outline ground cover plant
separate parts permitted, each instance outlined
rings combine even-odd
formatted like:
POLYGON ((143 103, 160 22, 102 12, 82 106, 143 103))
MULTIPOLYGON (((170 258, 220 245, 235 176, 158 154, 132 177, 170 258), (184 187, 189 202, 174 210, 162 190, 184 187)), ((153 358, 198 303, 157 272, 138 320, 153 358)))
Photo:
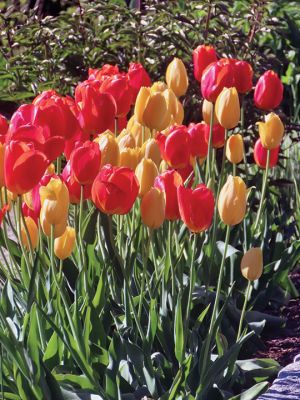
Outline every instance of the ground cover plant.
POLYGON ((8 7, 0 14, 3 22, 1 58, 0 179, 1 189, 0 288, 1 399, 208 399, 254 399, 267 389, 269 380, 276 376, 281 365, 271 359, 252 357, 264 347, 260 333, 282 327, 283 318, 265 313, 270 303, 279 306, 298 294, 289 275, 300 259, 299 222, 298 127, 299 51, 297 44, 297 25, 288 13, 293 4, 279 10, 274 3, 222 2, 180 2, 173 4, 150 1, 145 3, 102 2, 73 4, 56 17, 36 15, 36 11, 8 7), (288 25, 290 37, 282 34, 288 25))

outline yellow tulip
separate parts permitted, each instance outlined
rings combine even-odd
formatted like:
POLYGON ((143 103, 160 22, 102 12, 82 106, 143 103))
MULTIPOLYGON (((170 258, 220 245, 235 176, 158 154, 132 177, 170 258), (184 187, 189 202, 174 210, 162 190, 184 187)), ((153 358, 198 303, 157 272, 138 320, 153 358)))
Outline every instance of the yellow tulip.
POLYGON ((241 272, 242 274, 247 280, 252 281, 259 279, 262 274, 263 270, 263 257, 261 248, 250 248, 243 256, 241 262, 241 272))
POLYGON ((165 82, 159 81, 153 83, 150 89, 151 91, 151 93, 162 92, 168 88, 168 87, 165 82))
POLYGON ((265 118, 265 122, 256 122, 259 127, 259 134, 261 141, 263 147, 269 150, 273 149, 279 146, 283 136, 284 132, 284 127, 281 120, 279 116, 272 112, 268 114, 265 118))
POLYGON ((26 204, 31 210, 34 210, 33 203, 32 191, 28 191, 30 192, 25 193, 22 198, 23 198, 23 200, 26 204))
POLYGON ((138 93, 135 104, 134 113, 136 121, 143 125, 143 116, 145 109, 147 103, 151 95, 150 88, 146 87, 141 87, 138 93))
POLYGON ((67 226, 64 233, 59 237, 56 238, 54 242, 54 251, 55 255, 58 259, 63 260, 69 257, 72 253, 74 249, 75 245, 75 231, 73 227, 67 226))
POLYGON ((131 134, 134 138, 136 147, 141 147, 145 141, 147 141, 150 137, 151 139, 151 133, 150 129, 144 126, 144 128, 141 124, 134 120, 129 129, 129 127, 126 128, 130 131, 131 134))
POLYGON ((220 192, 218 203, 218 209, 220 216, 221 220, 227 225, 235 225, 241 222, 245 215, 246 211, 247 193, 247 189, 245 184, 243 180, 239 177, 234 177, 230 175, 227 180, 225 184, 222 188, 220 192))
POLYGON ((165 218, 165 208, 166 204, 164 192, 163 192, 156 188, 152 187, 143 197, 141 203, 141 215, 142 221, 145 225, 151 229, 156 229, 160 227, 163 223, 165 218))
POLYGON ((50 174, 54 174, 55 172, 55 166, 52 162, 47 168, 47 173, 50 174))
POLYGON ((1 190, 1 198, 3 206, 5 204, 9 205, 8 206, 8 211, 10 211, 11 210, 12 202, 17 200, 17 195, 7 190, 6 189, 7 195, 6 197, 5 194, 5 187, 2 187, 1 190))
POLYGON ((240 105, 238 93, 235 87, 230 88, 224 88, 217 98, 215 106, 215 112, 218 120, 221 125, 226 129, 231 129, 238 125, 240 118, 240 105))
MULTIPOLYGON (((45 216, 43 208, 42 207, 40 214, 40 224, 43 231, 46 236, 49 237, 51 236, 51 225, 47 220, 45 216)), ((67 224, 67 218, 65 218, 58 224, 53 225, 54 227, 54 238, 56 238, 62 235, 64 232, 66 228, 67 224)))
POLYGON ((134 171, 139 161, 139 155, 140 151, 139 148, 124 148, 124 149, 120 151, 120 161, 119 165, 125 167, 131 168, 134 171))
POLYGON ((150 159, 156 164, 157 168, 159 168, 161 160, 161 154, 158 143, 155 139, 148 139, 143 145, 141 149, 141 157, 145 158, 150 159))
POLYGON ((119 165, 120 155, 119 146, 116 139, 114 135, 110 133, 104 133, 100 135, 99 135, 94 141, 98 142, 101 153, 101 167, 107 164, 110 164, 114 166, 118 166, 119 165))
MULTIPOLYGON (((24 218, 25 222, 28 232, 32 249, 34 249, 37 247, 38 243, 39 236, 38 232, 38 228, 35 222, 31 217, 28 216, 24 218)), ((30 249, 30 245, 27 236, 25 227, 23 223, 22 222, 21 229, 21 240, 23 245, 26 249, 30 249)))
POLYGON ((179 97, 185 94, 187 90, 188 86, 188 78, 186 69, 182 60, 178 58, 174 58, 172 62, 168 65, 166 73, 166 81, 169 88, 172 89, 176 96, 179 97))
POLYGON ((239 134, 235 134, 237 135, 231 135, 227 141, 226 148, 226 156, 229 161, 233 164, 237 164, 241 162, 243 160, 244 152, 244 145, 242 136, 239 134))
POLYGON ((167 103, 164 96, 162 92, 156 92, 149 97, 144 110, 142 122, 138 121, 152 130, 154 129, 160 131, 164 129, 168 126, 170 121, 171 115, 168 109, 167 103))
POLYGON ((41 211, 49 224, 52 225, 56 225, 61 223, 61 221, 66 219, 68 214, 69 202, 69 193, 67 188, 65 184, 58 178, 52 178, 46 186, 41 186, 39 190, 41 202, 41 211))
POLYGON ((129 132, 121 137, 119 137, 117 138, 117 142, 119 146, 119 150, 121 151, 126 148, 135 148, 136 146, 135 140, 133 136, 129 132))
MULTIPOLYGON (((210 102, 205 99, 204 100, 202 106, 202 115, 203 119, 206 124, 210 125, 211 115, 213 108, 213 103, 210 102)), ((219 124, 216 114, 214 110, 213 123, 214 124, 219 124)))
POLYGON ((182 105, 178 99, 177 98, 172 89, 165 89, 163 93, 164 96, 167 104, 168 109, 171 115, 171 119, 169 124, 172 125, 174 124, 181 125, 183 121, 184 115, 184 110, 182 105))
POLYGON ((139 188, 139 197, 143 197, 146 192, 148 192, 153 185, 155 179, 158 174, 158 170, 156 164, 150 159, 145 159, 145 158, 140 161, 135 171, 136 176, 139 182, 140 187, 139 188))

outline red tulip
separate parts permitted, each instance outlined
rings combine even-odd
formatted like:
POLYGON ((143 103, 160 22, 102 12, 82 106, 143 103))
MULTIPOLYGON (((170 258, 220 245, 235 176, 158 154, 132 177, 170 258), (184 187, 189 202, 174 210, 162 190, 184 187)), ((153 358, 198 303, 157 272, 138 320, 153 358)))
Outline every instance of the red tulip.
POLYGON ((0 113, 0 143, 4 144, 6 139, 6 135, 9 127, 7 119, 2 115, 0 113))
MULTIPOLYGON (((70 166, 70 162, 68 162, 64 168, 62 173, 62 177, 68 189, 70 198, 70 203, 74 204, 78 204, 80 203, 81 191, 81 185, 75 180, 73 175, 72 175, 70 166)), ((84 186, 83 191, 83 200, 88 200, 91 196, 91 188, 92 186, 93 185, 89 184, 84 186)))
POLYGON ((155 178, 154 187, 159 189, 165 193, 166 200, 165 217, 168 220, 176 220, 180 218, 177 195, 177 190, 178 186, 182 185, 183 181, 179 173, 174 170, 168 170, 163 173, 155 178))
POLYGON ((31 190, 39 181, 43 175, 48 165, 46 156, 41 152, 34 149, 32 145, 23 142, 11 141, 5 146, 4 165, 5 166, 4 173, 5 183, 8 190, 16 194, 23 194, 31 190))
POLYGON ((115 66, 108 64, 104 64, 101 69, 95 69, 89 68, 88 72, 89 78, 87 79, 91 80, 96 79, 94 80, 102 81, 106 79, 108 77, 119 73, 119 69, 118 66, 115 65, 115 66))
POLYGON ((151 80, 147 72, 142 65, 143 64, 137 63, 130 63, 129 69, 127 74, 129 79, 129 84, 132 90, 133 98, 133 102, 134 102, 141 87, 147 87, 151 86, 151 80))
MULTIPOLYGON (((212 140, 212 144, 213 148, 220 148, 224 146, 225 142, 225 129, 219 124, 215 124, 214 126, 213 124, 212 140)), ((207 124, 205 124, 206 128, 205 129, 205 139, 208 145, 209 142, 209 140, 210 126, 207 124)))
POLYGON ((134 173, 130 168, 124 167, 114 167, 108 164, 101 169, 101 170, 95 179, 92 188, 92 199, 96 207, 106 214, 116 214, 120 215, 127 214, 131 209, 138 195, 139 189, 138 181, 134 173))
POLYGON ((233 61, 234 77, 234 85, 239 93, 245 94, 249 92, 252 88, 253 82, 252 83, 253 75, 253 70, 250 64, 245 61, 235 60, 233 61))
POLYGON ((87 141, 80 146, 76 147, 71 154, 70 159, 70 166, 72 174, 77 182, 81 185, 87 185, 92 183, 99 171, 101 162, 101 155, 98 143, 87 141))
POLYGON ((156 139, 159 145, 162 157, 172 168, 183 168, 187 166, 190 162, 191 151, 190 150, 190 139, 187 128, 182 125, 180 126, 174 126, 170 128, 170 132, 168 136, 160 133, 157 135, 156 139))
POLYGON ((129 80, 125 74, 118 74, 109 77, 104 80, 101 85, 100 90, 101 93, 107 93, 111 95, 114 99, 117 105, 117 109, 116 116, 119 117, 123 117, 127 115, 130 109, 132 103, 133 95, 132 90, 129 84, 129 80))
MULTIPOLYGON (((266 168, 267 156, 267 152, 268 150, 263 147, 260 139, 258 139, 255 144, 254 149, 254 158, 255 162, 260 168, 264 169, 266 168)), ((273 168, 277 165, 280 146, 277 146, 279 147, 270 150, 270 157, 269 168, 273 168)))
POLYGON ((280 79, 276 73, 272 70, 268 70, 260 77, 255 87, 254 94, 254 100, 256 107, 265 110, 269 110, 278 107, 282 100, 283 96, 283 85, 280 79))
POLYGON ((117 107, 113 96, 107 93, 100 93, 101 82, 94 80, 89 80, 81 83, 75 88, 75 101, 79 109, 79 123, 84 132, 90 135, 94 135, 102 133, 110 127, 116 117, 117 107))
POLYGON ((1 225, 3 220, 6 213, 9 209, 9 205, 4 205, 0 210, 0 225, 1 225))
POLYGON ((217 61, 217 57, 216 52, 213 46, 201 45, 200 45, 195 49, 193 51, 193 55, 194 75, 196 80, 200 82, 201 82, 202 75, 207 66, 212 63, 217 61))
POLYGON ((214 103, 224 87, 230 88, 230 87, 234 86, 234 69, 230 60, 226 59, 222 59, 209 65, 204 71, 201 80, 201 88, 202 96, 207 100, 214 103))
POLYGON ((187 182, 186 186, 188 187, 190 187, 193 185, 194 181, 194 177, 195 177, 194 173, 194 169, 192 165, 190 164, 189 163, 186 167, 177 169, 176 170, 181 177, 184 184, 189 178, 188 184, 187 182))
POLYGON ((34 220, 37 225, 38 223, 38 215, 36 215, 35 211, 28 207, 28 206, 24 201, 22 204, 22 212, 25 217, 30 217, 34 220))
POLYGON ((190 123, 188 127, 188 132, 190 139, 190 143, 191 155, 195 157, 199 157, 202 158, 206 157, 208 150, 208 144, 205 138, 205 134, 207 127, 207 125, 203 123, 190 123))
POLYGON ((61 179, 59 175, 46 173, 34 187, 31 192, 32 199, 32 203, 34 214, 38 219, 40 215, 41 205, 41 203, 39 190, 41 186, 47 186, 47 185, 51 179, 52 178, 57 179, 61 179))
POLYGON ((201 232, 209 228, 212 222, 214 211, 214 197, 212 191, 205 186, 204 184, 200 184, 193 190, 189 188, 186 188, 182 185, 178 187, 177 191, 179 208, 180 216, 183 221, 192 232, 196 233, 201 232))

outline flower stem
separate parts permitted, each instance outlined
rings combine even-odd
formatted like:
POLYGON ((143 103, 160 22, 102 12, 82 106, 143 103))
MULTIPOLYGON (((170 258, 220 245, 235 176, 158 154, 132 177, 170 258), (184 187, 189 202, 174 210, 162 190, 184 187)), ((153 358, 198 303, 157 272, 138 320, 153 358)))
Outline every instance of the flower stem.
POLYGON ((258 226, 260 220, 264 202, 267 184, 268 173, 269 169, 270 161, 270 150, 267 150, 267 155, 266 168, 265 168, 263 181, 262 188, 262 194, 261 196, 260 203, 258 211, 254 228, 254 234, 258 226))
POLYGON ((242 311, 239 324, 238 332, 236 342, 237 340, 237 343, 240 338, 242 330, 243 323, 245 315, 247 304, 249 297, 251 285, 251 281, 249 279, 248 282, 247 287, 246 289, 244 302, 242 311))
POLYGON ((211 177, 211 173, 212 165, 211 167, 212 149, 212 145, 213 127, 213 123, 215 106, 213 102, 210 119, 209 142, 208 145, 208 151, 206 167, 206 183, 211 177))

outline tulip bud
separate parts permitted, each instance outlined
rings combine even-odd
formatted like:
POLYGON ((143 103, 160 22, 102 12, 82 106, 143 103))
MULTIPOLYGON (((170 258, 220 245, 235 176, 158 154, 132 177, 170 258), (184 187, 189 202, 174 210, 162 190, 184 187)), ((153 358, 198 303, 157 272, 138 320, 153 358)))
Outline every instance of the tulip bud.
MULTIPOLYGON (((254 149, 254 158, 255 162, 259 167, 264 169, 266 168, 267 158, 267 154, 268 150, 263 147, 260 139, 258 139, 255 144, 254 149)), ((280 146, 277 146, 279 147, 270 150, 269 168, 271 169, 277 165, 280 146)))
POLYGON ((270 70, 264 73, 259 79, 255 87, 254 94, 254 100, 256 107, 265 110, 269 110, 278 107, 282 100, 283 96, 283 85, 280 79, 274 71, 270 70))
POLYGON ((247 192, 246 186, 243 180, 239 177, 234 177, 229 174, 227 181, 221 190, 219 197, 218 204, 218 208, 221 220, 227 225, 235 225, 241 222, 244 217, 246 212, 247 192))
POLYGON ((140 123, 136 121, 134 115, 133 115, 128 122, 127 127, 127 131, 131 134, 135 141, 135 146, 133 147, 141 147, 147 140, 151 138, 151 133, 150 129, 146 127, 141 125, 140 123))
POLYGON ((259 127, 259 133, 261 141, 263 147, 269 150, 276 148, 280 145, 284 132, 284 127, 281 120, 277 114, 273 113, 269 113, 265 118, 265 122, 256 122, 259 127))
POLYGON ((121 136, 118 136, 117 140, 119 147, 120 152, 126 148, 135 148, 136 146, 135 140, 133 136, 129 133, 127 133, 121 136))
POLYGON ((141 123, 145 125, 149 128, 153 130, 154 129, 160 131, 166 128, 169 124, 171 116, 169 111, 167 105, 164 95, 160 92, 158 92, 153 94, 149 97, 144 110, 143 115, 143 120, 141 123))
POLYGON ((123 167, 127 167, 132 169, 134 171, 139 161, 139 149, 137 148, 124 148, 120 153, 120 160, 119 165, 123 167))
MULTIPOLYGON (((210 102, 205 99, 204 100, 202 106, 202 117, 206 124, 210 125, 211 115, 213 108, 213 103, 210 102)), ((214 109, 213 124, 214 125, 219 123, 214 109)))
POLYGON ((238 92, 243 94, 247 93, 252 89, 252 85, 253 71, 251 65, 247 62, 245 61, 233 60, 234 74, 234 84, 238 92))
POLYGON ((203 72, 209 64, 210 64, 217 61, 217 56, 214 47, 205 45, 200 45, 194 50, 193 51, 193 55, 194 75, 196 80, 200 82, 203 72))
POLYGON ((143 145, 141 149, 140 156, 147 159, 151 159, 156 165, 158 169, 160 166, 161 159, 161 155, 158 143, 155 139, 148 139, 143 145))
POLYGON ((57 179, 51 178, 47 186, 41 186, 39 190, 41 202, 42 210, 41 212, 45 218, 48 224, 52 225, 56 225, 67 219, 69 203, 69 194, 68 190, 66 186, 61 179, 57 179))
POLYGON ((182 60, 178 58, 174 58, 172 62, 168 65, 166 73, 166 81, 169 88, 173 90, 173 91, 177 97, 183 96, 186 92, 188 87, 188 78, 186 69, 182 60))
POLYGON ((224 88, 217 98, 216 103, 215 111, 219 122, 225 129, 232 129, 239 124, 240 116, 240 105, 239 100, 238 93, 235 87, 230 88, 224 88))
POLYGON ((136 176, 139 182, 140 187, 139 190, 139 197, 143 197, 146 192, 148 192, 153 185, 155 179, 158 174, 158 170, 157 167, 154 162, 150 159, 145 159, 144 157, 138 165, 135 171, 136 176))
POLYGON ((207 156, 208 148, 208 144, 205 139, 206 125, 207 124, 201 123, 196 124, 194 123, 190 123, 188 127, 188 132, 190 139, 190 141, 191 155, 195 157, 199 157, 203 159, 207 156))
MULTIPOLYGON (((47 221, 43 208, 41 209, 40 218, 40 224, 43 231, 46 236, 49 237, 51 236, 51 224, 47 221)), ((53 225, 54 227, 54 238, 60 237, 60 236, 65 232, 67 224, 67 219, 65 218, 58 224, 53 225)))
POLYGON ((138 93, 135 104, 134 113, 136 121, 143 125, 143 116, 147 102, 150 97, 150 89, 147 87, 141 87, 138 93))
POLYGON ((88 141, 79 146, 74 149, 71 154, 70 159, 70 166, 72 173, 79 184, 84 185, 91 184, 99 171, 101 162, 101 155, 99 147, 96 143, 88 141))
POLYGON ((250 281, 255 281, 253 280, 259 279, 262 274, 263 270, 263 257, 261 248, 250 248, 243 256, 241 262, 241 272, 244 277, 245 278, 250 281))
POLYGON ((73 227, 67 226, 64 233, 59 237, 56 238, 54 242, 54 251, 55 255, 58 259, 63 260, 69 257, 72 253, 74 249, 75 245, 75 231, 73 227))
POLYGON ((225 87, 227 88, 234 86, 234 74, 233 67, 230 62, 230 61, 226 59, 222 59, 209 65, 204 71, 202 75, 201 82, 201 93, 205 99, 211 102, 215 102, 218 96, 225 87))
POLYGON ((231 135, 227 141, 226 150, 226 156, 229 161, 233 164, 237 164, 241 162, 243 160, 244 152, 244 145, 242 136, 239 134, 235 134, 237 135, 231 135))
POLYGON ((162 92, 169 88, 168 87, 165 82, 159 81, 155 82, 154 82, 151 87, 151 93, 162 92))
MULTIPOLYGON (((29 217, 24 217, 29 236, 32 249, 34 249, 37 247, 38 243, 39 236, 38 232, 38 228, 35 222, 32 218, 28 216, 29 217)), ((26 230, 23 223, 22 222, 21 229, 21 240, 24 247, 29 250, 30 249, 30 245, 27 237, 26 230)))
POLYGON ((119 146, 116 139, 113 134, 109 133, 104 133, 100 135, 93 141, 98 142, 101 154, 101 167, 104 165, 109 164, 117 166, 119 163, 120 155, 119 146))
POLYGON ((160 227, 163 223, 165 218, 165 196, 163 192, 156 188, 152 187, 143 197, 141 203, 141 216, 143 223, 151 229, 156 229, 160 227))
MULTIPOLYGON (((224 146, 225 140, 225 129, 219 124, 215 124, 217 125, 213 125, 212 136, 212 144, 213 148, 221 148, 224 146)), ((209 141, 210 127, 208 124, 204 124, 206 125, 205 135, 205 139, 208 145, 209 141)))

